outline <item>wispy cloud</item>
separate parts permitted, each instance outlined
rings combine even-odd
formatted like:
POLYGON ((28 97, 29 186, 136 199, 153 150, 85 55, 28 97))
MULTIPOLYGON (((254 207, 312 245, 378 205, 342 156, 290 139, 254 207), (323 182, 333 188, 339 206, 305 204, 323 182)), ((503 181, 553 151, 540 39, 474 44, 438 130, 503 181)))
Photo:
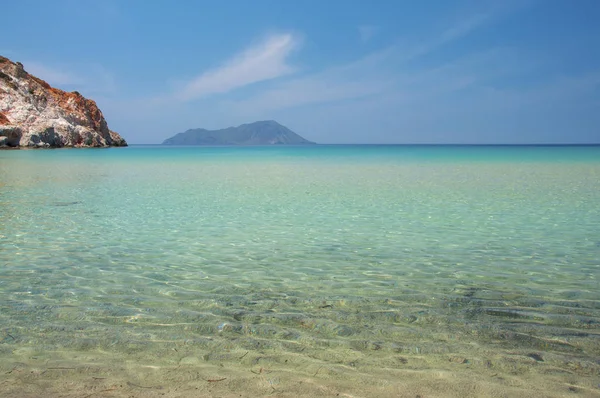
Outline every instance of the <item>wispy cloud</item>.
POLYGON ((263 90, 248 98, 231 103, 230 106, 245 114, 251 114, 312 104, 355 99, 383 92, 393 83, 393 76, 381 73, 372 73, 376 70, 383 72, 379 68, 390 54, 387 50, 364 57, 352 63, 335 67, 303 77, 296 78, 281 82, 268 89, 263 90))
MULTIPOLYGON (((285 80, 248 98, 234 102, 230 105, 244 114, 263 113, 275 110, 319 103, 352 100, 392 91, 403 92, 415 86, 414 79, 423 79, 434 72, 436 76, 441 75, 435 71, 441 66, 432 67, 424 72, 422 69, 418 75, 404 70, 404 64, 423 56, 453 41, 468 35, 484 24, 491 17, 486 14, 478 14, 464 19, 449 28, 443 29, 426 40, 420 40, 423 44, 412 46, 397 44, 380 51, 369 54, 353 62, 335 67, 309 75, 285 80)), ((468 76, 462 76, 451 81, 437 81, 441 87, 463 87, 469 84, 472 78, 468 76)), ((450 68, 449 64, 443 68, 450 68)))
POLYGON ((299 39, 291 33, 271 35, 261 42, 244 50, 220 67, 203 73, 185 84, 183 88, 175 96, 183 100, 190 100, 208 96, 208 95, 228 92, 244 86, 259 82, 273 79, 293 73, 296 69, 288 64, 288 57, 299 44, 299 39))
POLYGON ((360 40, 363 44, 371 40, 378 32, 380 28, 378 26, 372 25, 363 25, 358 27, 358 31, 360 40))

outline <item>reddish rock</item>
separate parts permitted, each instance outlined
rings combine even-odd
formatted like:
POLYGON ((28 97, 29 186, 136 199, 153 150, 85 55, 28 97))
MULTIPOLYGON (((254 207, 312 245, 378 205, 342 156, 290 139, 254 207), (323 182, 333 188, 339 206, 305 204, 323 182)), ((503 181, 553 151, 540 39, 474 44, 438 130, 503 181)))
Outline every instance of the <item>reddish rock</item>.
POLYGON ((10 122, 9 120, 3 112, 0 112, 0 125, 6 125, 10 124, 10 122))

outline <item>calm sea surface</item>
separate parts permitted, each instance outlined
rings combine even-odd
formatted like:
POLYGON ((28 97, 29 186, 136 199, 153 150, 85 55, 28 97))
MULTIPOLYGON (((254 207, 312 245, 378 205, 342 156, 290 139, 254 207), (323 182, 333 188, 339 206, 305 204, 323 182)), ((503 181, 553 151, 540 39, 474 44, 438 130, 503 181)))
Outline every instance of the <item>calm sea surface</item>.
POLYGON ((600 147, 332 146, 228 148, 137 146, 127 148, 0 151, 0 396, 247 396, 441 397, 446 396, 600 396, 600 147))

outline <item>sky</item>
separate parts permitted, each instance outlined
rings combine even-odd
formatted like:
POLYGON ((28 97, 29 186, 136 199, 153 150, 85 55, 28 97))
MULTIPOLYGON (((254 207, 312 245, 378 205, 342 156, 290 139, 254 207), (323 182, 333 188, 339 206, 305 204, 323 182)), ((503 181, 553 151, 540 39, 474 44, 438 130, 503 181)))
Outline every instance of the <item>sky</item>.
POLYGON ((275 120, 308 139, 319 143, 422 144, 477 144, 600 143, 600 0, 425 0, 421 1, 383 0, 242 0, 238 1, 178 0, 64 0, 42 1, 22 0, 3 3, 0 30, 0 54, 23 64, 28 72, 65 91, 76 90, 97 102, 111 129, 117 131, 131 144, 156 144, 179 132, 194 128, 218 129, 261 120, 275 120))

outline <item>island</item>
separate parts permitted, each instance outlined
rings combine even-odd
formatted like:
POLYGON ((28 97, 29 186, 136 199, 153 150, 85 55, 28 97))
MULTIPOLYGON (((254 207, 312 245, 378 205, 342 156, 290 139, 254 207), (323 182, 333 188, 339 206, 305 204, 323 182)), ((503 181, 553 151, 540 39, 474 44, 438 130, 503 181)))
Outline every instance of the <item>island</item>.
POLYGON ((198 145, 219 146, 236 145, 240 146, 261 145, 310 145, 315 143, 307 140, 286 127, 272 120, 267 121, 259 121, 234 127, 217 130, 209 130, 200 128, 196 129, 191 129, 164 140, 163 145, 198 145))
POLYGON ((26 72, 22 64, 0 56, 0 148, 18 148, 22 147, 35 148, 86 147, 128 146, 126 142, 118 133, 110 130, 102 113, 94 101, 86 98, 76 91, 68 92, 52 87, 46 82, 26 72))

